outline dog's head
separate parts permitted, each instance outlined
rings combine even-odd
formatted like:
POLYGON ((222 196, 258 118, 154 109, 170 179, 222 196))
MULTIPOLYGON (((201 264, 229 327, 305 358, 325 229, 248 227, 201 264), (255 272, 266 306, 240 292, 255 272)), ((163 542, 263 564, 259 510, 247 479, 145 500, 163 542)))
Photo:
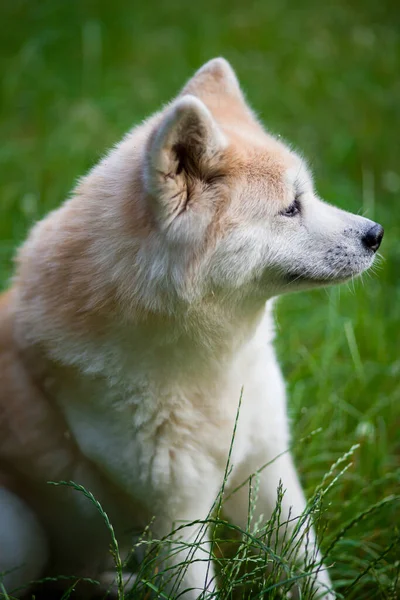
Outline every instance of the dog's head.
POLYGON ((178 263, 182 269, 176 281, 179 287, 198 291, 196 285, 203 290, 236 290, 241 293, 269 296, 296 289, 345 281, 370 267, 383 236, 383 227, 367 219, 338 209, 323 202, 316 194, 310 174, 303 160, 283 143, 265 131, 246 104, 233 70, 224 59, 215 59, 206 64, 189 82, 181 94, 158 118, 147 141, 143 173, 146 193, 155 216, 155 224, 178 274, 178 263))
POLYGON ((105 307, 108 313, 119 306, 164 312, 174 310, 175 304, 199 305, 203 299, 229 298, 229 302, 256 299, 259 304, 269 297, 294 290, 345 281, 371 266, 383 235, 382 227, 368 219, 345 212, 323 202, 316 194, 309 171, 300 157, 282 142, 265 131, 246 103, 233 70, 224 59, 214 59, 200 69, 173 102, 130 133, 79 185, 73 198, 36 228, 21 253, 22 270, 30 281, 29 288, 36 297, 54 297, 55 308, 79 305, 75 312, 87 314, 95 307, 105 307), (33 277, 40 267, 42 262, 43 277, 33 277))

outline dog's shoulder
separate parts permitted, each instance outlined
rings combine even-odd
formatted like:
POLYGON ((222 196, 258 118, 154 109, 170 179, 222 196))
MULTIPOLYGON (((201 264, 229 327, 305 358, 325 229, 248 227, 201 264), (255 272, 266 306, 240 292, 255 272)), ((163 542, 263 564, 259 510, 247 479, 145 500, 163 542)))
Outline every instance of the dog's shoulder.
POLYGON ((58 410, 46 397, 34 374, 34 369, 30 369, 23 352, 16 341, 15 330, 15 290, 11 288, 0 297, 0 462, 6 464, 9 470, 17 470, 33 479, 61 475, 63 471, 74 459, 75 450, 65 434, 66 426, 58 410))

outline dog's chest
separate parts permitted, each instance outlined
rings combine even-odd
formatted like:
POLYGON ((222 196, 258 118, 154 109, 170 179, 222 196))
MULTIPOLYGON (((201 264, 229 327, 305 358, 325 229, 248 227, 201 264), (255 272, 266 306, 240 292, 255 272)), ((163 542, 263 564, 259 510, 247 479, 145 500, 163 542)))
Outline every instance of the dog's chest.
MULTIPOLYGON (((58 395, 58 400, 72 433, 84 455, 98 465, 109 478, 131 496, 139 500, 160 496, 160 491, 179 485, 187 485, 192 480, 193 485, 214 471, 216 475, 224 471, 233 430, 241 389, 238 383, 225 388, 212 389, 206 383, 201 386, 176 381, 172 384, 160 383, 153 379, 141 377, 128 386, 106 385, 104 380, 88 379, 73 383, 73 391, 67 384, 58 395)), ((240 443, 236 445, 240 453, 240 443)))

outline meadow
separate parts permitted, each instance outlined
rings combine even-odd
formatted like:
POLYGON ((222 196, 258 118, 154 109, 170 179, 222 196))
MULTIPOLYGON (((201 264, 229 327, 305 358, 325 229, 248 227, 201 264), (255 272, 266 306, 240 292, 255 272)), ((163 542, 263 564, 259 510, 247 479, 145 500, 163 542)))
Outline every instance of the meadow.
MULTIPOLYGON (((108 1, 14 0, 0 5, 0 76, 1 98, 0 127, 0 285, 5 289, 12 272, 12 255, 34 221, 64 200, 79 176, 85 173, 125 131, 173 97, 196 68, 213 56, 224 55, 232 64, 253 107, 268 129, 292 143, 310 161, 319 194, 327 201, 380 222, 386 231, 376 268, 361 279, 341 287, 282 297, 277 306, 277 348, 288 384, 294 451, 305 490, 310 499, 324 479, 324 508, 319 520, 322 547, 337 593, 352 600, 396 599, 400 591, 400 239, 399 197, 400 193, 399 133, 400 129, 400 8, 392 1, 359 0, 324 3, 309 0, 229 1, 108 1)), ((219 597, 276 597, 280 587, 265 587, 256 592, 227 586, 219 597)))

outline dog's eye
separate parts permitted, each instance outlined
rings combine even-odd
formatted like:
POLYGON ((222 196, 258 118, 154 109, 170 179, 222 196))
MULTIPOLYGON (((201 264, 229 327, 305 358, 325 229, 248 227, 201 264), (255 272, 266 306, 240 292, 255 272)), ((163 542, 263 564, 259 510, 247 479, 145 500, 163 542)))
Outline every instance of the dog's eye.
POLYGON ((280 213, 280 214, 284 216, 291 217, 295 216, 300 213, 300 202, 298 198, 296 197, 292 204, 286 209, 280 213))

